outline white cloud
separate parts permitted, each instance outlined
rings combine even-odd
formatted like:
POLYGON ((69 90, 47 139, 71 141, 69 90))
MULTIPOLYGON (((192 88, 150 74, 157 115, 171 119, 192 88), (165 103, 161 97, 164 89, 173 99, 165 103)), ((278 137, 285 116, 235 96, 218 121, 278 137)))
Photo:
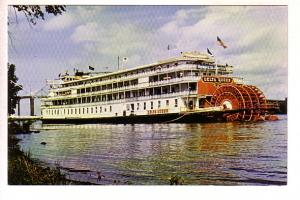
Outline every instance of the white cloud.
POLYGON ((101 13, 104 9, 106 7, 102 6, 77 6, 79 7, 68 6, 66 12, 61 15, 58 15, 50 19, 46 20, 44 25, 44 29, 48 31, 54 31, 64 29, 69 27, 72 25, 79 25, 87 22, 88 21, 93 21, 97 19, 97 15, 101 15, 101 13))
POLYGON ((278 95, 285 96, 288 92, 282 88, 287 88, 287 7, 281 6, 224 6, 184 7, 176 12, 161 8, 163 12, 157 12, 153 10, 153 15, 147 16, 143 10, 149 7, 103 6, 68 6, 66 13, 50 18, 34 26, 38 29, 43 26, 43 32, 31 32, 25 17, 18 26, 9 25, 10 32, 18 28, 14 37, 18 39, 17 48, 21 53, 17 54, 11 51, 10 56, 28 55, 28 47, 43 46, 43 51, 35 51, 36 54, 48 57, 55 56, 55 61, 63 59, 59 62, 69 62, 76 67, 92 65, 99 69, 108 66, 116 67, 116 56, 129 57, 127 67, 132 67, 142 64, 147 64, 171 56, 177 56, 180 51, 201 51, 205 52, 208 47, 216 56, 219 62, 231 64, 236 66, 235 73, 242 75, 252 84, 257 85, 270 97, 278 95), (67 52, 65 57, 55 51, 50 55, 46 50, 49 46, 54 46, 54 39, 62 52, 67 52), (220 36, 229 47, 225 50, 216 44, 216 36, 220 36), (61 41, 56 39, 62 35, 71 39, 65 41, 64 45, 60 46, 61 41), (177 45, 178 51, 167 51, 167 45, 177 45), (58 35, 54 35, 50 31, 64 30, 58 35), (76 49, 76 55, 70 51, 76 49))
POLYGON ((64 13, 63 15, 59 15, 54 17, 49 20, 46 21, 44 25, 44 29, 47 31, 53 31, 60 30, 64 29, 68 27, 74 23, 74 18, 72 14, 70 14, 64 13))
POLYGON ((75 42, 93 41, 97 41, 98 39, 98 35, 100 30, 97 23, 93 22, 91 22, 86 24, 78 26, 75 30, 75 32, 71 35, 71 39, 75 42))
POLYGON ((115 23, 107 25, 101 24, 101 25, 95 22, 90 22, 83 25, 78 26, 75 30, 71 37, 72 40, 77 43, 83 43, 84 49, 90 52, 96 52, 103 55, 126 55, 134 53, 132 52, 140 51, 146 47, 147 40, 145 42, 144 38, 147 33, 142 30, 131 24, 123 24, 115 23))
POLYGON ((82 19, 85 19, 88 20, 86 19, 93 20, 91 19, 98 15, 105 10, 105 6, 77 6, 79 7, 75 7, 75 12, 78 17, 82 19))
POLYGON ((169 21, 156 30, 151 30, 151 23, 155 23, 153 20, 141 19, 142 23, 149 23, 147 31, 137 24, 125 22, 122 20, 114 20, 106 15, 102 16, 103 8, 93 10, 80 8, 76 11, 86 20, 80 25, 78 25, 71 37, 74 42, 80 44, 86 53, 109 57, 123 56, 135 58, 136 59, 129 59, 128 66, 135 66, 139 64, 143 64, 167 57, 170 52, 166 51, 167 44, 176 45, 178 49, 177 53, 181 51, 192 51, 196 50, 205 51, 208 47, 215 54, 219 62, 237 65, 237 74, 243 74, 252 81, 252 84, 258 84, 262 85, 263 89, 271 93, 267 95, 279 94, 281 89, 287 85, 287 81, 274 83, 271 90, 270 82, 260 83, 257 78, 264 73, 276 73, 278 67, 282 74, 287 76, 287 11, 286 7, 258 6, 228 6, 224 7, 218 6, 211 6, 204 9, 198 7, 190 9, 183 9, 179 10, 171 16, 169 21), (221 37, 230 48, 224 49, 217 45, 216 39, 217 35, 221 37), (88 17, 89 15, 85 12, 91 12, 93 17, 88 17))
POLYGON ((253 84, 260 84, 268 95, 280 94, 287 95, 287 90, 282 90, 283 87, 287 88, 287 78, 282 82, 278 81, 274 82, 269 78, 264 80, 265 84, 261 83, 261 76, 272 76, 279 71, 284 74, 282 75, 287 77, 287 8, 267 6, 266 7, 256 6, 255 7, 243 6, 223 7, 213 6, 208 8, 206 16, 195 23, 188 25, 181 21, 188 22, 190 10, 181 10, 176 13, 174 19, 161 27, 160 32, 166 35, 176 41, 176 45, 183 50, 200 50, 204 51, 209 47, 219 61, 237 65, 237 72, 245 75, 245 79, 250 78, 253 84), (224 49, 217 45, 216 40, 217 35, 221 37, 230 48, 224 49))

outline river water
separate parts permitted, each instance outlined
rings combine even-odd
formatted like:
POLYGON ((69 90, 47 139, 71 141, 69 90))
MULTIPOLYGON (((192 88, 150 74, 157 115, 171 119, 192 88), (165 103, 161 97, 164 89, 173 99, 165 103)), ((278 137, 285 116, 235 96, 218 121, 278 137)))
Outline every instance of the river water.
POLYGON ((35 125, 41 132, 17 136, 21 139, 20 145, 23 150, 30 153, 32 157, 39 160, 42 164, 50 166, 59 165, 68 178, 76 180, 98 184, 168 185, 171 177, 176 176, 181 178, 188 185, 287 185, 287 115, 281 115, 279 121, 256 122, 238 123, 240 122, 228 123, 182 124, 147 124, 121 125, 103 124, 73 125, 35 125), (46 146, 40 143, 46 141, 46 146), (101 180, 97 178, 101 174, 101 180))

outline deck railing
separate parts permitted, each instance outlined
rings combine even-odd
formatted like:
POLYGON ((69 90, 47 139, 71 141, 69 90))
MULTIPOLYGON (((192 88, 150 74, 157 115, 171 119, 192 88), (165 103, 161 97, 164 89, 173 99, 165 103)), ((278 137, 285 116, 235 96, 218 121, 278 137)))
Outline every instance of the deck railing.
MULTIPOLYGON (((81 86, 90 87, 102 85, 109 84, 117 82, 139 78, 147 76, 158 75, 164 73, 171 73, 175 71, 176 70, 200 70, 204 72, 208 70, 214 70, 216 66, 210 66, 191 64, 178 64, 180 65, 175 65, 171 66, 168 68, 159 68, 159 66, 158 66, 153 70, 145 72, 141 72, 136 74, 132 74, 125 76, 119 77, 112 79, 105 80, 99 81, 93 81, 90 83, 86 83, 78 85, 76 85, 68 87, 60 87, 53 89, 53 92, 57 92, 69 89, 80 88, 81 86)), ((223 69, 222 67, 219 67, 219 72, 222 71, 229 73, 232 73, 232 69, 228 67, 223 69)))
MULTIPOLYGON (((124 103, 136 101, 142 101, 160 99, 169 98, 186 96, 197 95, 197 91, 195 90, 190 91, 186 90, 185 91, 169 93, 158 95, 150 95, 144 96, 134 97, 119 99, 115 99, 108 101, 102 101, 86 103, 74 104, 68 104, 68 106, 75 106, 75 107, 79 105, 91 105, 95 104, 100 105, 106 105, 118 103, 124 103)), ((48 107, 53 106, 48 103, 42 102, 42 106, 44 107, 48 107)), ((66 105, 56 105, 56 107, 63 107, 66 105)))

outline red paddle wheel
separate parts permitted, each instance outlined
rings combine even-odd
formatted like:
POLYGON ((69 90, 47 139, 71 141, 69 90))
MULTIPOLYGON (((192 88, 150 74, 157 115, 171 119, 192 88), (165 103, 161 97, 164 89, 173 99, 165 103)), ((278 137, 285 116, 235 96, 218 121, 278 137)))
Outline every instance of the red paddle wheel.
POLYGON ((227 121, 244 121, 257 120, 260 116, 260 115, 264 114, 267 107, 267 102, 265 97, 263 93, 257 87, 250 85, 226 84, 222 84, 215 90, 212 96, 211 101, 211 105, 216 106, 223 106, 224 110, 228 110, 228 111, 232 110, 234 112, 227 112, 224 116, 227 121))

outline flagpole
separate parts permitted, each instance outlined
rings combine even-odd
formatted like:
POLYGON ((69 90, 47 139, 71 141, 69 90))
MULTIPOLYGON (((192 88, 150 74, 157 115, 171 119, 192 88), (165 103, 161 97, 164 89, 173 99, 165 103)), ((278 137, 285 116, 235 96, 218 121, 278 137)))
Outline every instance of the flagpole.
POLYGON ((217 58, 215 61, 216 67, 215 65, 216 69, 216 76, 218 76, 218 69, 217 58))
POLYGON ((118 72, 119 70, 119 61, 120 57, 118 55, 118 72))

